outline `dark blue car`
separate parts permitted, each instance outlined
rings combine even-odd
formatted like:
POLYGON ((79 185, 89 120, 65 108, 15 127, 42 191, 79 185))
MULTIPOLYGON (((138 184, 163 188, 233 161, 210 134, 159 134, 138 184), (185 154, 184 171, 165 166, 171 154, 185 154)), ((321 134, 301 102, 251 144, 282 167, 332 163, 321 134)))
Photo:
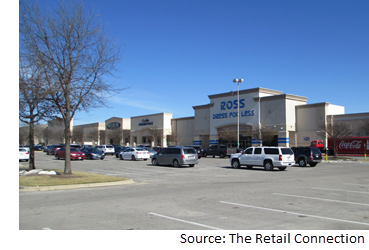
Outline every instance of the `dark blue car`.
POLYGON ((88 159, 99 159, 103 160, 105 157, 105 156, 104 152, 101 151, 96 148, 87 147, 80 150, 84 153, 85 153, 85 158, 88 159))

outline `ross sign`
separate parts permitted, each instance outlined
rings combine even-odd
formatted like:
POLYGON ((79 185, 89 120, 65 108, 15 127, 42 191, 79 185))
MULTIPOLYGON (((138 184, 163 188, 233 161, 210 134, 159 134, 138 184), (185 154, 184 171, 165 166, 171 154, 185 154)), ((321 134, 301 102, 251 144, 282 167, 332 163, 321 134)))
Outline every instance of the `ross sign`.
POLYGON ((107 126, 107 128, 113 130, 117 129, 122 125, 118 122, 111 122, 113 123, 109 123, 107 126))
POLYGON ((239 114, 237 111, 239 107, 239 109, 244 109, 246 105, 245 104, 245 99, 241 99, 240 98, 239 103, 237 99, 236 100, 232 100, 224 101, 220 102, 220 111, 219 113, 215 113, 212 115, 212 119, 221 119, 234 118, 239 116, 242 117, 254 116, 255 114, 255 110, 240 110, 239 114))

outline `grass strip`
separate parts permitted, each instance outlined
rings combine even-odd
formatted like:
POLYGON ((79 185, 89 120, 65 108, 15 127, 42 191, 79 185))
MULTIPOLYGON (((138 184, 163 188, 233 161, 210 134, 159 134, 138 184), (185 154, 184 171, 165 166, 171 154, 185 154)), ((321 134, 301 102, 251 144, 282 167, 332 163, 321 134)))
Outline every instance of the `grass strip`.
MULTIPOLYGON (((127 178, 111 176, 82 172, 73 171, 73 175, 65 175, 59 172, 61 175, 37 175, 23 176, 19 176, 19 186, 28 187, 54 186, 61 185, 85 184, 94 183, 112 182, 129 180, 127 178)), ((51 170, 45 169, 43 169, 49 171, 51 170)), ((59 170, 55 170, 56 171, 61 171, 59 170)))

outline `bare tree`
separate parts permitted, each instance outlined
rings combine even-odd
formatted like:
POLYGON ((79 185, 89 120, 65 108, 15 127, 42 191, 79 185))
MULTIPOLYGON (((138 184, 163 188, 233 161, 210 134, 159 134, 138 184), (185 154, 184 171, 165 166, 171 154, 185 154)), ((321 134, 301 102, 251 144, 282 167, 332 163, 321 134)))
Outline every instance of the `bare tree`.
POLYGON ((259 144, 267 145, 272 144, 271 142, 273 141, 275 133, 271 128, 262 124, 260 124, 256 126, 252 133, 252 137, 256 139, 261 143, 259 144))
POLYGON ((47 94, 45 87, 43 72, 42 68, 38 65, 24 57, 20 56, 19 65, 19 119, 21 121, 29 126, 28 137, 30 150, 29 155, 29 170, 35 169, 34 140, 35 142, 35 125, 40 121, 47 118, 47 116, 51 115, 52 105, 46 98, 47 94))
POLYGON ((178 144, 181 139, 181 136, 177 133, 179 132, 173 131, 172 130, 172 134, 167 136, 167 139, 169 143, 169 145, 174 145, 178 144))
POLYGON ((72 135, 72 141, 75 141, 77 144, 77 142, 81 142, 83 145, 83 129, 74 127, 72 135))
POLYGON ((238 128, 235 128, 235 129, 231 127, 223 127, 225 128, 220 128, 218 129, 219 141, 223 143, 236 143, 237 141, 237 130, 234 130, 238 128))
POLYGON ((369 136, 369 119, 365 120, 364 120, 360 122, 360 126, 359 129, 365 136, 369 136))
POLYGON ((114 144, 120 144, 121 140, 122 142, 123 136, 123 131, 120 129, 116 129, 112 130, 107 130, 106 133, 108 138, 109 136, 109 143, 111 138, 113 143, 114 144))
POLYGON ((51 136, 50 129, 49 131, 49 127, 45 127, 42 131, 42 138, 45 143, 45 146, 49 144, 49 140, 51 136))
MULTIPOLYGON (((66 155, 70 155, 71 121, 77 111, 90 109, 106 105, 106 101, 109 95, 119 90, 112 85, 107 83, 105 77, 111 76, 121 58, 121 46, 113 43, 98 20, 98 15, 87 13, 82 2, 67 2, 61 1, 54 11, 42 11, 37 3, 33 5, 29 2, 20 2, 20 49, 25 53, 21 54, 29 61, 33 60, 35 65, 39 65, 43 71, 44 82, 47 86, 48 97, 54 104, 64 123, 64 131, 66 155)), ((72 174, 70 157, 65 158, 64 174, 72 174)))
POLYGON ((333 146, 334 157, 337 157, 337 152, 339 143, 346 138, 352 136, 352 132, 350 128, 351 127, 349 122, 331 122, 333 123, 323 124, 323 123, 318 125, 319 133, 323 138, 325 134, 329 137, 332 142, 333 146))
POLYGON ((85 134, 87 138, 89 138, 93 141, 94 145, 95 143, 96 145, 99 140, 99 131, 96 129, 90 129, 85 133, 87 134, 85 134))
POLYGON ((19 128, 19 145, 23 145, 22 146, 29 142, 28 138, 29 138, 28 126, 23 126, 19 128))
POLYGON ((158 129, 158 127, 156 126, 154 126, 150 128, 150 132, 149 132, 152 137, 152 141, 154 142, 154 146, 157 146, 160 139, 163 131, 161 130, 163 129, 158 129))

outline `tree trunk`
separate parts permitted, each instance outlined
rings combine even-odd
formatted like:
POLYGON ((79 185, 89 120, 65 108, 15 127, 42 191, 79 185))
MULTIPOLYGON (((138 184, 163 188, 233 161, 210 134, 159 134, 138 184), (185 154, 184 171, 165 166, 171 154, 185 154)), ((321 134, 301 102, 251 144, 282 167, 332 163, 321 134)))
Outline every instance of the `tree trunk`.
POLYGON ((65 125, 64 133, 65 137, 65 161, 64 174, 67 175, 72 175, 71 163, 70 152, 70 146, 71 132, 70 128, 71 118, 69 112, 67 112, 66 117, 65 121, 64 119, 65 125))
POLYGON ((29 124, 29 145, 30 149, 29 154, 29 170, 32 170, 36 168, 35 166, 34 151, 34 122, 32 119, 29 124))

